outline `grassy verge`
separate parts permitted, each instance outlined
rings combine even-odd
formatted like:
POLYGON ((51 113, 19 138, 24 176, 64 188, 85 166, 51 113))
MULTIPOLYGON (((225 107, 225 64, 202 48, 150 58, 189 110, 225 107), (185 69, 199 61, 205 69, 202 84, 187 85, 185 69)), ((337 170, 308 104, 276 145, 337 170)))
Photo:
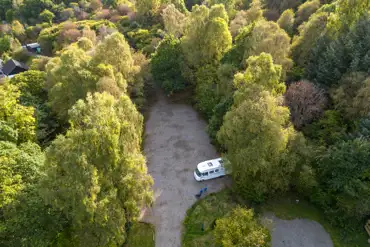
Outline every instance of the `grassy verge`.
POLYGON ((321 224, 329 234, 332 240, 335 247, 367 247, 369 246, 367 242, 368 237, 366 232, 360 227, 357 233, 354 233, 349 236, 344 234, 345 233, 341 229, 330 224, 322 211, 318 208, 303 199, 293 195, 289 195, 278 199, 274 199, 262 205, 259 211, 269 211, 274 213, 279 218, 288 220, 298 218, 303 218, 315 221, 321 224), (295 201, 299 199, 298 203, 295 201))
POLYGON ((134 223, 130 229, 128 236, 127 243, 123 246, 128 247, 155 247, 155 229, 153 225, 145 223, 137 222, 139 223, 134 223))
POLYGON ((216 245, 214 245, 212 233, 215 220, 223 216, 235 207, 237 205, 233 201, 229 191, 228 190, 224 190, 218 193, 213 193, 207 196, 203 199, 194 204, 187 212, 184 222, 184 226, 185 228, 183 236, 182 247, 212 247, 216 245))

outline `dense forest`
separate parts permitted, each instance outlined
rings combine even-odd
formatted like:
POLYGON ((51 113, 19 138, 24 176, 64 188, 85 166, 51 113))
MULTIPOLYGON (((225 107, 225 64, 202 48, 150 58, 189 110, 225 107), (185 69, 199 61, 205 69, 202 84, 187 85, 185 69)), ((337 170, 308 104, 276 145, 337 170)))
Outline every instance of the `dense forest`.
POLYGON ((152 179, 148 173, 142 148, 144 119, 142 112, 151 93, 159 88, 169 96, 188 91, 191 103, 208 122, 207 131, 212 141, 224 155, 233 180, 233 192, 242 198, 257 204, 290 191, 300 194, 324 211, 331 223, 339 226, 349 233, 361 228, 370 215, 370 0, 361 0, 122 0, 0 0, 0 54, 3 64, 13 58, 27 65, 29 70, 11 77, 2 78, 0 84, 0 246, 123 246, 130 224, 136 221, 142 207, 151 205, 153 200, 152 179), (38 42, 42 54, 31 54, 21 46, 38 42))

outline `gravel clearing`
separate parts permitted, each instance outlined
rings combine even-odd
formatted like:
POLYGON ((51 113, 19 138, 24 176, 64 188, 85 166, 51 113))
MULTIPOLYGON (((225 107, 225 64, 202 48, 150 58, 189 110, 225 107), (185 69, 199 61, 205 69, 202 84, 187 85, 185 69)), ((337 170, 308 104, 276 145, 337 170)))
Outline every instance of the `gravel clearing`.
MULTIPOLYGON (((197 164, 202 161, 220 156, 212 145, 206 132, 206 124, 192 107, 186 104, 174 103, 160 94, 149 110, 145 127, 146 133, 144 149, 147 159, 148 169, 154 180, 154 187, 155 201, 152 208, 143 210, 142 220, 154 225, 156 229, 156 247, 181 247, 182 225, 186 212, 196 201, 195 194, 203 187, 208 186, 208 193, 216 192, 229 185, 231 181, 225 177, 203 182, 196 182, 193 176, 193 172, 197 164)), ((271 214, 266 214, 262 220, 270 230, 272 238, 272 247, 334 247, 330 237, 320 224, 314 221, 304 219, 282 220, 271 214)))
POLYGON ((220 178, 203 182, 196 182, 193 176, 193 172, 199 162, 218 157, 219 155, 211 144, 208 136, 206 132, 206 123, 200 118, 195 110, 189 105, 170 102, 168 99, 159 94, 157 101, 151 107, 148 114, 146 125, 146 133, 144 149, 147 159, 148 169, 154 180, 154 185, 155 201, 153 207, 143 211, 143 221, 154 224, 156 228, 156 247, 181 247, 182 223, 187 210, 196 202, 195 194, 202 188, 208 186, 208 193, 217 192, 226 186, 229 182, 227 178, 220 178))
POLYGON ((329 235, 321 225, 317 222, 305 219, 283 220, 276 217, 272 214, 266 214, 262 221, 263 223, 270 231, 272 239, 272 247, 333 247, 333 243, 329 235))

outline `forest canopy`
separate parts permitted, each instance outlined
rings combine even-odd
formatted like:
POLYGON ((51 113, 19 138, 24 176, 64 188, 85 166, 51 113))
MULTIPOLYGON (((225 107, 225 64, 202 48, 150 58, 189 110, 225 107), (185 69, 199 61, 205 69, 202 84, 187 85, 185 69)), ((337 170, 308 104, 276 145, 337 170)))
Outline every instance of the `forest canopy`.
MULTIPOLYGON (((68 0, 0 0, 0 55, 2 68, 14 60, 25 70, 13 75, 0 72, 0 246, 123 246, 130 226, 137 221, 141 209, 153 203, 153 179, 149 176, 143 148, 145 110, 153 94, 161 90, 169 97, 183 95, 207 122, 207 134, 231 167, 232 191, 237 197, 257 205, 262 204, 275 196, 291 192, 303 197, 323 211, 332 225, 344 227, 347 232, 358 230, 370 215, 369 161, 370 157, 370 0, 364 0, 146 0, 85 0, 76 2, 68 0), (29 48, 30 43, 39 47, 35 50, 29 48)), ((220 232, 217 242, 229 247, 233 241, 267 241, 266 230, 253 220, 253 210, 238 208, 225 217, 216 221, 215 231, 220 232), (239 234, 229 234, 225 226, 244 230, 239 234), (243 232, 249 232, 246 239, 239 239, 243 232)))

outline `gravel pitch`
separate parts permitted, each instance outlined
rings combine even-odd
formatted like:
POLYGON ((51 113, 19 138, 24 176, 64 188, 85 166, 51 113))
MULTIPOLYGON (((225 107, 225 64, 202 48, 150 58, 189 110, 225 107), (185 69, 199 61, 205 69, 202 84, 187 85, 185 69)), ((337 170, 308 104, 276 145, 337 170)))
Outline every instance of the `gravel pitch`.
POLYGON ((305 219, 283 220, 276 217, 272 214, 266 214, 263 219, 263 223, 270 231, 272 239, 272 247, 333 247, 332 241, 329 235, 321 225, 317 222, 305 219))
POLYGON ((143 212, 143 221, 154 224, 156 228, 156 247, 181 247, 181 242, 182 224, 187 210, 196 202, 195 194, 202 188, 207 186, 209 193, 216 192, 225 187, 228 182, 228 178, 220 178, 203 182, 198 182, 194 180, 193 172, 199 162, 218 157, 219 155, 211 144, 208 136, 206 132, 206 123, 200 118, 195 110, 189 105, 170 102, 164 96, 160 95, 155 103, 151 106, 146 124, 146 133, 144 149, 147 159, 148 169, 154 180, 154 185, 155 201, 153 207, 143 212))

